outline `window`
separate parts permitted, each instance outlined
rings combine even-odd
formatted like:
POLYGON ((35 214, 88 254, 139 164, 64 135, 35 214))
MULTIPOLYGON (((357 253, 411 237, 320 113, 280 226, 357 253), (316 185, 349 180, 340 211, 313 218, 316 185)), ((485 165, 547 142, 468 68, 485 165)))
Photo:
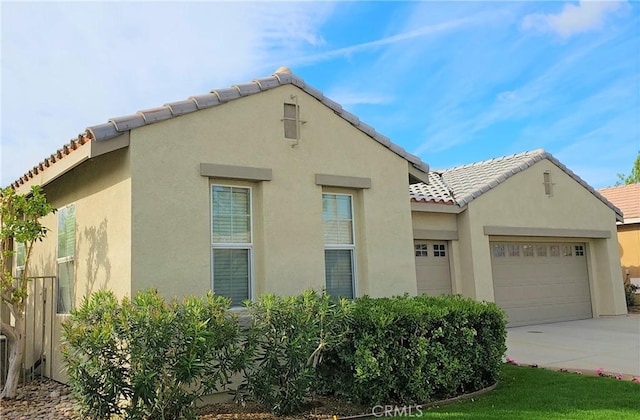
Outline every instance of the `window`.
POLYGON ((435 244, 433 245, 434 257, 446 257, 445 245, 443 244, 435 244))
POLYGON ((525 244, 521 246, 523 247, 522 248, 523 256, 526 257, 533 257, 534 255, 534 249, 533 245, 525 244))
POLYGON ((323 218, 325 253, 325 277, 327 294, 337 297, 344 297, 350 299, 354 298, 355 280, 354 257, 355 250, 352 196, 344 194, 323 194, 323 218))
POLYGON ((428 255, 428 245, 426 244, 416 244, 415 247, 415 256, 420 257, 427 257, 428 255))
POLYGON ((26 258, 26 252, 25 243, 15 242, 16 267, 16 278, 21 278, 24 271, 26 258))
POLYGON ((551 257, 559 257, 560 255, 560 247, 557 245, 551 245, 549 248, 551 257))
POLYGON ((73 309, 74 303, 74 286, 75 272, 74 267, 75 245, 75 205, 71 204, 58 210, 58 232, 57 255, 57 314, 67 314, 73 309))
POLYGON ((505 248, 503 244, 494 244, 493 247, 493 256, 496 257, 504 257, 505 255, 505 248))
POLYGON ((299 109, 298 105, 294 104, 284 103, 284 116, 283 120, 284 124, 284 134, 285 138, 290 139, 298 139, 298 123, 299 117, 298 115, 299 109))
POLYGON ((575 248, 575 256, 584 256, 584 245, 576 245, 575 248))
POLYGON ((538 245, 536 246, 537 256, 540 257, 546 257, 547 255, 547 246, 545 245, 538 245))
POLYGON ((243 187, 212 185, 212 264, 213 290, 216 294, 230 298, 233 306, 241 306, 244 300, 250 299, 251 269, 252 250, 251 189, 243 187))
POLYGON ((508 247, 509 257, 516 257, 520 256, 520 246, 516 244, 509 244, 508 247))
POLYGON ((572 256, 573 254, 571 245, 563 245, 562 248, 562 255, 566 257, 568 256, 572 256))
POLYGON ((545 191, 545 194, 550 197, 553 196, 553 187, 554 183, 552 182, 551 173, 547 171, 543 173, 543 183, 545 191))

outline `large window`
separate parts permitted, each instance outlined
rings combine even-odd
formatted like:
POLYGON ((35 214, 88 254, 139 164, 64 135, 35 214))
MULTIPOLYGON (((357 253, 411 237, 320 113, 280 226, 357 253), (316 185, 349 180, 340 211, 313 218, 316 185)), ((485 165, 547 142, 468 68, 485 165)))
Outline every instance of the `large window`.
POLYGON ((75 205, 71 204, 58 210, 58 229, 57 264, 58 277, 57 288, 57 313, 62 314, 68 313, 73 309, 74 297, 74 277, 75 233, 75 205))
POLYGON ((230 186, 212 185, 212 245, 213 289, 216 294, 230 298, 233 306, 240 306, 243 301, 250 298, 251 282, 251 255, 252 247, 251 192, 250 188, 230 186))
POLYGON ((355 281, 354 256, 355 248, 352 196, 344 194, 323 194, 323 214, 325 257, 325 268, 326 290, 329 295, 351 299, 354 297, 355 281))

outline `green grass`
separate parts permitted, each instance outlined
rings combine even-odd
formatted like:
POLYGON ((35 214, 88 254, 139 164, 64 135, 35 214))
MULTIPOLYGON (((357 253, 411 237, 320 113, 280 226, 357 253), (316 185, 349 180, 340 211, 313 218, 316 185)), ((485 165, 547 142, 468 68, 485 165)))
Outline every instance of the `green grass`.
POLYGON ((476 398, 436 408, 425 410, 422 417, 428 419, 524 419, 528 420, 541 419, 574 419, 578 420, 599 419, 640 419, 640 384, 608 378, 565 373, 527 367, 519 367, 505 364, 502 370, 500 380, 496 389, 476 398))

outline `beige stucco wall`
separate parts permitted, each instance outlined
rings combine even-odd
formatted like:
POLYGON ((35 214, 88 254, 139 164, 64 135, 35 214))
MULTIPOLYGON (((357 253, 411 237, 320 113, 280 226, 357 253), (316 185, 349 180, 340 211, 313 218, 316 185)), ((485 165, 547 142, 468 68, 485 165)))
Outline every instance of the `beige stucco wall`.
MULTIPOLYGON (((616 236, 615 215, 613 211, 550 161, 542 160, 526 170, 515 175, 470 203, 467 210, 457 217, 460 235, 461 270, 463 294, 482 300, 494 301, 489 243, 490 237, 484 233, 484 226, 557 229, 558 234, 570 240, 585 242, 590 254, 588 259, 594 316, 605 315, 616 315, 626 313, 623 290, 619 275, 619 260, 616 236), (610 238, 575 238, 563 233, 572 230, 610 231, 610 238), (550 171, 554 184, 552 197, 545 195, 543 177, 544 171, 550 171)), ((534 238, 528 237, 521 240, 545 240, 540 237, 534 238)))
POLYGON ((224 180, 212 180, 199 174, 200 163, 246 166, 273 169, 272 181, 239 183, 253 188, 254 258, 254 294, 266 292, 290 294, 324 286, 324 263, 322 217, 322 199, 323 187, 315 184, 315 173, 371 178, 371 189, 349 190, 354 195, 358 293, 376 296, 416 292, 415 271, 412 248, 412 231, 408 190, 407 162, 352 126, 316 100, 294 86, 284 86, 209 109, 134 130, 131 134, 132 190, 132 291, 157 286, 167 296, 204 293, 211 288, 210 182, 231 183, 224 180), (283 136, 283 103, 292 102, 291 95, 297 95, 303 122, 300 143, 295 146, 283 136))
MULTIPOLYGON (((130 215, 131 209, 128 149, 122 149, 85 162, 44 187, 44 191, 48 199, 57 209, 75 203, 76 227, 76 245, 74 258, 75 278, 75 303, 79 304, 83 296, 103 288, 111 289, 120 297, 130 294, 131 271, 130 246, 130 215)), ((31 259, 29 276, 57 276, 57 214, 51 214, 42 220, 43 225, 50 229, 45 239, 34 246, 31 259)), ((61 323, 67 316, 61 315, 53 315, 53 322, 48 324, 53 328, 53 352, 50 358, 53 378, 62 381, 66 378, 61 370, 62 362, 59 350, 61 323)), ((51 296, 51 313, 55 314, 55 296, 51 296)), ((47 330, 45 348, 49 348, 50 332, 47 330)))
POLYGON ((622 273, 623 278, 640 278, 640 223, 634 223, 636 224, 619 225, 617 234, 619 243, 619 250, 621 259, 622 273), (629 270, 628 277, 626 270, 629 270))

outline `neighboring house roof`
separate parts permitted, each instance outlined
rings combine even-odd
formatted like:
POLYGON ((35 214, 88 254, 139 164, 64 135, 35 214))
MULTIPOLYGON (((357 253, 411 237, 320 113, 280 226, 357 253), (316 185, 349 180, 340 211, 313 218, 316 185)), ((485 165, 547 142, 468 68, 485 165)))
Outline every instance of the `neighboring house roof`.
POLYGON ((612 203, 549 153, 542 149, 511 155, 442 170, 431 170, 429 174, 430 186, 423 183, 414 184, 410 186, 410 196, 412 201, 419 202, 441 202, 445 203, 452 202, 461 207, 469 203, 479 196, 500 184, 512 176, 530 167, 541 160, 548 159, 585 188, 609 207, 621 218, 623 213, 612 203))
POLYGON ((598 190, 601 194, 620 209, 624 215, 624 223, 640 223, 640 183, 607 188, 598 190))
POLYGON ((69 143, 14 182, 12 186, 16 188, 70 153, 80 145, 84 144, 88 141, 105 141, 119 136, 124 133, 133 129, 212 107, 218 106, 230 101, 255 94, 281 86, 291 84, 301 89, 331 109, 339 116, 364 133, 409 162, 416 168, 425 173, 429 173, 429 166, 418 157, 409 153, 403 148, 391 142, 389 138, 377 132, 372 126, 360 121, 358 117, 343 109, 341 105, 330 99, 295 75, 286 67, 280 67, 272 76, 253 80, 249 83, 237 84, 227 88, 213 90, 209 93, 190 97, 186 100, 169 103, 156 108, 140 111, 132 115, 118 117, 109 119, 107 123, 88 127, 85 132, 69 143))

